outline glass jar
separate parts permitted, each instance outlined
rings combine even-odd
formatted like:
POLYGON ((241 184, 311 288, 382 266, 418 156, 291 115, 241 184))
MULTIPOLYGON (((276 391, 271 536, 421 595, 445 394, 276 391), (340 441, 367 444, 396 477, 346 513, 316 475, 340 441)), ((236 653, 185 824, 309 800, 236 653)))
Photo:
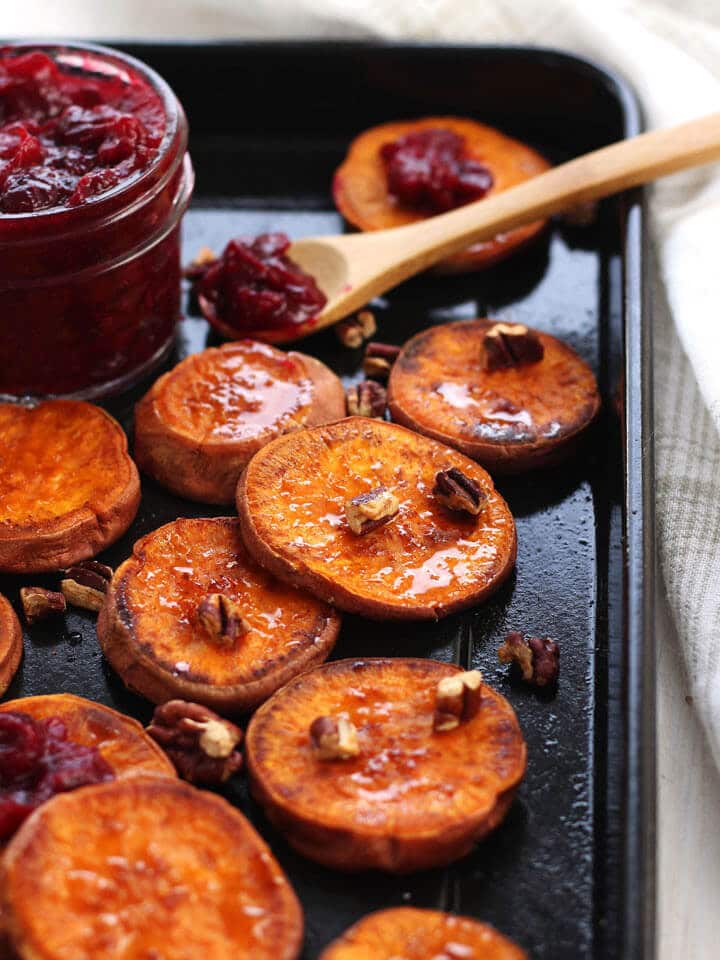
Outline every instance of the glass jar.
POLYGON ((0 57, 17 57, 36 50, 50 57, 71 85, 80 77, 89 91, 108 82, 125 85, 142 84, 143 93, 164 115, 164 127, 157 126, 159 142, 147 165, 105 190, 73 204, 19 213, 0 212, 0 394, 7 397, 65 395, 89 398, 103 396, 130 386, 164 358, 170 349, 180 309, 180 222, 192 195, 194 175, 187 148, 187 121, 178 100, 163 79, 141 62, 113 50, 87 45, 16 44, 0 48, 0 57))

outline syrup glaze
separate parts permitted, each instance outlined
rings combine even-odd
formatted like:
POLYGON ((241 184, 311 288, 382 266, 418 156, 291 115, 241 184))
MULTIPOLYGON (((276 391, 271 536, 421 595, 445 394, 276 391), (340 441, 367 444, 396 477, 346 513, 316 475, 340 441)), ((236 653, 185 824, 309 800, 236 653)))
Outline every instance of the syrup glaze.
POLYGON ((56 400, 31 408, 0 402, 0 532, 17 528, 31 528, 88 508, 100 515, 113 506, 118 495, 126 490, 136 472, 128 454, 125 434, 116 422, 100 408, 84 402, 56 400))
POLYGON ((291 681, 257 712, 248 730, 246 745, 252 775, 282 809, 286 807, 294 817, 336 829, 397 836, 446 831, 467 817, 480 818, 491 813, 500 797, 516 786, 525 771, 525 744, 512 708, 502 695, 483 685, 481 712, 455 730, 440 734, 432 732, 437 683, 457 668, 432 660, 398 659, 336 660, 291 681), (344 715, 357 727, 360 756, 339 762, 319 761, 310 744, 309 727, 315 717, 344 715))
POLYGON ((230 685, 253 682, 318 645, 333 611, 311 597, 282 584, 257 567, 247 555, 239 537, 238 521, 230 518, 203 519, 179 519, 156 530, 135 545, 133 558, 118 571, 116 589, 121 617, 126 622, 142 655, 151 658, 165 671, 203 684, 230 685), (214 642, 198 623, 197 610, 205 595, 221 593, 239 604, 252 629, 232 646, 214 642))
POLYGON ((515 531, 513 518, 485 470, 455 451, 391 424, 356 417, 281 438, 255 456, 246 473, 246 507, 258 536, 287 562, 321 576, 359 596, 397 608, 414 603, 442 607, 472 596, 506 572, 514 557, 515 531), (361 537, 351 532, 344 518, 344 501, 382 485, 399 497, 401 509, 391 522, 361 537), (477 518, 445 510, 431 494, 437 472, 456 466, 474 480, 487 496, 486 507, 477 518))
POLYGON ((282 432, 302 424, 307 417, 312 400, 312 385, 299 355, 285 353, 265 344, 248 340, 243 340, 208 349, 199 354, 190 356, 168 374, 155 394, 155 404, 158 415, 175 432, 198 442, 230 443, 282 432))
POLYGON ((64 795, 45 807, 11 845, 3 865, 7 907, 13 916, 12 931, 24 943, 42 943, 41 955, 48 960, 71 956, 76 960, 103 960, 107 958, 158 958, 180 960, 202 955, 220 960, 291 960, 297 955, 302 927, 300 908, 278 864, 245 818, 222 799, 172 779, 121 781, 64 795))

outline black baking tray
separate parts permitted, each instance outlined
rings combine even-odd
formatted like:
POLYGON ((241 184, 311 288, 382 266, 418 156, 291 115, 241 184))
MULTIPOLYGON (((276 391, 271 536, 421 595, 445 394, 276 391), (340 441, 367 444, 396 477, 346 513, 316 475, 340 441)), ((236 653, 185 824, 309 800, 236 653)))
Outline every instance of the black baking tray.
MULTIPOLYGON (((519 524, 518 572, 492 600, 469 612, 434 624, 377 625, 347 616, 334 657, 384 654, 433 656, 480 668, 517 710, 529 747, 528 773, 505 823, 468 858, 446 869, 405 877, 339 875, 299 858, 265 820, 240 780, 226 791, 267 838, 298 892, 306 914, 305 960, 315 960, 324 945, 367 911, 398 903, 438 907, 486 919, 520 943, 535 960, 652 960, 654 931, 654 730, 652 621, 653 553, 650 334, 643 283, 644 221, 641 193, 635 192, 602 203, 597 224, 580 230, 557 224, 535 246, 484 273, 452 278, 417 277, 374 304, 382 339, 399 343, 425 325, 483 314, 532 324, 566 339, 596 370, 604 400, 604 413, 580 456, 563 467, 498 482, 519 524), (562 675, 556 692, 543 695, 517 682, 497 660, 496 648, 508 628, 554 636, 562 646, 562 675)), ((398 45, 367 43, 125 43, 123 48, 157 68, 174 87, 189 116, 198 188, 183 233, 186 260, 205 244, 218 250, 230 236, 280 228, 297 237, 343 230, 329 193, 332 174, 354 134, 377 122, 447 112, 479 118, 535 145, 556 162, 640 131, 639 105, 624 82, 589 62, 558 52, 537 48, 398 45)), ((92 616, 71 610, 64 631, 39 626, 26 634, 24 663, 7 696, 69 690, 109 704, 145 720, 151 708, 125 691, 98 651, 92 616)), ((116 566, 138 537, 173 518, 223 512, 180 500, 144 479, 142 507, 130 531, 101 558, 116 566)), ((341 348, 327 330, 303 342, 349 382, 359 378, 359 355, 341 348)), ((175 359, 216 341, 186 293, 186 318, 180 326, 175 359)), ((128 428, 137 390, 108 404, 128 428)), ((0 589, 16 601, 20 579, 4 577, 0 589)))

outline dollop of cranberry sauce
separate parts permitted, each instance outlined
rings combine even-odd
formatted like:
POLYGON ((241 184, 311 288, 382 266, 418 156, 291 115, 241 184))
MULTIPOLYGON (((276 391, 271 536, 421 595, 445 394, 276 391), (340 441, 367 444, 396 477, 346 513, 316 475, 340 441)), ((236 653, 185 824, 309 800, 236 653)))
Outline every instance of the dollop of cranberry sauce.
POLYGON ((209 264, 196 275, 197 291, 201 306, 207 318, 224 332, 248 333, 291 328, 310 322, 323 308, 327 300, 313 278, 286 255, 291 240, 283 233, 267 233, 252 239, 237 238, 230 241, 219 258, 209 264))
POLYGON ((68 739, 65 724, 58 718, 36 720, 22 712, 0 712, 0 841, 9 838, 31 812, 54 795, 82 786, 114 779, 113 771, 95 747, 84 746, 68 739))
POLYGON ((382 146, 380 152, 385 168, 389 192, 403 205, 433 213, 444 212, 483 197, 493 185, 492 172, 481 163, 465 154, 465 139, 450 129, 428 128, 412 132, 382 146))
POLYGON ((101 74, 61 68, 45 53, 34 51, 17 55, 0 51, 0 212, 10 214, 29 213, 56 207, 77 206, 133 177, 151 164, 165 131, 165 113, 160 97, 139 75, 128 80, 113 74, 101 74))

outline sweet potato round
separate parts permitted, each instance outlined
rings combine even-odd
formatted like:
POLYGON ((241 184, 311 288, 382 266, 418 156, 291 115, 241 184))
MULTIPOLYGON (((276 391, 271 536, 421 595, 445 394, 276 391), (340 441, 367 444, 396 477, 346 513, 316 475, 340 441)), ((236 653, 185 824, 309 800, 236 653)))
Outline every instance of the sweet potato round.
POLYGON ((480 602, 510 574, 516 558, 516 535, 513 517, 485 470, 456 451, 396 425, 360 417, 353 417, 279 438, 257 453, 238 484, 238 507, 243 538, 251 555, 272 573, 344 610, 379 619, 434 619, 480 602), (344 518, 344 501, 381 485, 391 488, 401 501, 399 514, 384 526, 360 537, 350 531, 344 518), (437 472, 458 467, 481 487, 488 499, 484 511, 476 518, 446 510, 430 495, 437 472))
POLYGON ((122 535, 135 517, 140 501, 140 486, 137 468, 128 453, 126 436, 119 424, 101 408, 81 401, 52 400, 32 408, 0 402, 0 572, 26 573, 56 570, 95 555, 122 535))
POLYGON ((252 791, 270 819, 301 854, 333 868, 351 870, 377 868, 400 874, 448 863, 468 854, 476 842, 502 822, 526 767, 526 746, 513 709, 503 696, 483 684, 480 713, 457 728, 440 734, 432 730, 438 680, 459 670, 454 666, 429 659, 396 659, 336 660, 292 680, 255 713, 247 730, 246 753, 252 791), (354 759, 326 761, 315 757, 308 730, 316 717, 344 715, 357 727, 360 755, 354 759))
POLYGON ((97 621, 98 640, 108 660, 129 687, 157 704, 176 698, 197 702, 223 713, 238 713, 254 708, 290 678, 325 659, 333 647, 341 621, 334 610, 310 596, 276 581, 246 556, 235 517, 201 519, 180 519, 153 531, 135 544, 133 555, 117 569, 97 621), (220 593, 240 604, 251 631, 231 643, 217 642, 198 621, 197 610, 205 595, 220 593))
MULTIPOLYGON (((541 155, 525 144, 502 134, 495 129, 468 119, 453 117, 429 117, 418 120, 387 123, 372 128, 359 135, 352 143, 345 159, 334 175, 333 194, 336 205, 346 220, 363 231, 391 228, 425 219, 427 215, 412 208, 400 204, 388 191, 385 169, 380 153, 382 146, 412 132, 434 128, 449 129, 464 138, 466 151, 469 156, 485 165, 492 172, 493 184, 486 196, 502 191, 547 170, 550 165, 541 155)), ((492 240, 476 243, 466 250, 447 259, 435 269, 448 273, 463 272, 487 267, 505 258, 535 238, 545 226, 545 221, 538 221, 499 235, 492 240)))
POLYGON ((177 774, 173 765, 164 752, 145 732, 142 726, 137 721, 106 706, 71 694, 62 693, 21 698, 0 704, 0 712, 17 711, 28 715, 37 720, 58 718, 64 723, 67 730, 68 739, 84 746, 95 747, 112 769, 116 778, 120 779, 133 776, 150 776, 154 775, 175 778, 177 774))
POLYGON ((600 396, 592 370, 568 345, 546 333, 535 330, 544 347, 544 358, 538 362, 487 372, 482 365, 483 335, 495 322, 486 318, 436 325, 417 334, 405 344, 391 372, 388 390, 388 403, 393 419, 423 434, 455 447, 496 473, 513 473, 558 462, 573 452, 577 440, 595 418, 600 408, 600 396))
POLYGON ((220 797, 196 789, 178 780, 134 778, 86 787, 57 796, 33 813, 10 842, 0 868, 0 880, 10 941, 19 956, 36 960, 108 960, 123 957, 191 960, 295 960, 300 950, 303 922, 298 900, 272 854, 243 815, 220 797))
POLYGON ((21 661, 23 649, 22 628, 13 608, 5 596, 0 593, 0 695, 4 694, 12 681, 21 661))
POLYGON ((488 925, 467 917, 458 916, 440 911, 407 907, 398 907, 375 912, 364 917, 329 945, 320 956, 319 960, 396 960, 401 957, 416 960, 461 960, 527 960, 527 954, 510 940, 488 925))
POLYGON ((209 503, 233 503, 238 476, 255 451, 275 437, 300 427, 337 419, 345 414, 345 397, 341 381, 319 360, 296 352, 286 353, 266 344, 244 340, 205 350, 189 357, 159 379, 135 408, 135 454, 140 468, 170 490, 184 497, 209 503))

